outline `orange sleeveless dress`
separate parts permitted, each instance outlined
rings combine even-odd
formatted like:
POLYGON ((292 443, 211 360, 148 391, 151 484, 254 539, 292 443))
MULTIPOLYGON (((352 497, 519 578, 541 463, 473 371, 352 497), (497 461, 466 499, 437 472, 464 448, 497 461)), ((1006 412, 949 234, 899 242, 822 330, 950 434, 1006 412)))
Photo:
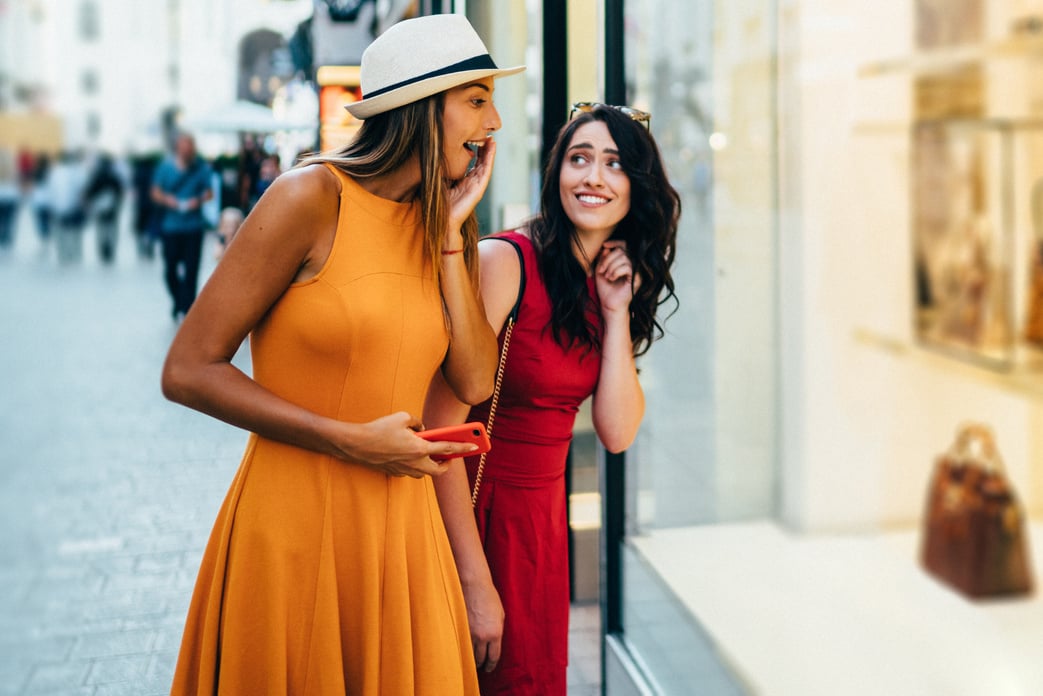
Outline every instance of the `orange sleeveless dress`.
MULTIPOLYGON (((478 694, 478 687, 462 592, 430 478, 393 477, 321 454, 251 435, 244 457, 220 511, 203 558, 186 623, 171 694, 175 695, 268 696, 369 696, 478 694)), ((342 182, 338 228, 328 260, 315 278, 290 286, 251 335, 254 378, 271 391, 316 413, 362 423, 401 410, 420 415, 430 379, 444 358, 448 343, 440 296, 423 257, 423 231, 416 204, 401 204, 370 195, 349 177, 330 167, 342 182)))

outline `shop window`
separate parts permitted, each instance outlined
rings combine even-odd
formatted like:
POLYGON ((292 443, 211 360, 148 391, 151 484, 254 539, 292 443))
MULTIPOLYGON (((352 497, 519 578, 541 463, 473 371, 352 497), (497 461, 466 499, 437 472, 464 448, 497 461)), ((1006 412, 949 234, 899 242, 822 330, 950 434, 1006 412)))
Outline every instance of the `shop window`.
POLYGON ((270 104, 276 92, 291 79, 295 69, 284 39, 278 33, 268 30, 257 30, 244 37, 239 46, 239 75, 238 98, 262 104, 270 104))
POLYGON ((623 50, 627 105, 652 113, 652 126, 669 178, 682 197, 682 209, 673 274, 679 306, 665 322, 666 335, 639 361, 648 406, 638 439, 626 454, 624 539, 620 558, 622 630, 612 636, 610 661, 624 653, 663 694, 709 693, 733 696, 745 693, 742 681, 715 648, 715 639, 677 592, 680 567, 714 566, 713 549, 689 544, 688 535, 751 519, 771 519, 776 513, 777 408, 776 181, 773 111, 773 34, 762 18, 776 11, 772 0, 748 3, 633 0, 624 4, 623 50))

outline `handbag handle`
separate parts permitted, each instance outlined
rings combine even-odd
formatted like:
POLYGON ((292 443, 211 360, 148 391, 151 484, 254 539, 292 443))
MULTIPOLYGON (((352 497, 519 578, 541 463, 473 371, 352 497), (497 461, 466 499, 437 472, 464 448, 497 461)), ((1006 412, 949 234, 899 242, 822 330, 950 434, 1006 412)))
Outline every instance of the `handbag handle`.
POLYGON ((949 452, 949 457, 955 461, 963 462, 976 461, 981 463, 983 469, 1001 474, 1005 473, 1005 468, 997 447, 992 430, 986 425, 978 423, 969 423, 963 425, 958 429, 956 438, 949 452), (977 445, 978 451, 974 452, 977 445))
MULTIPOLYGON (((491 438, 495 414, 500 395, 506 359, 514 326, 518 317, 526 285, 526 277, 524 257, 520 246, 512 240, 499 237, 490 237, 511 244, 514 248, 518 256, 520 271, 519 291, 514 305, 507 318, 503 342, 500 352, 494 388, 491 400, 489 413, 486 425, 486 432, 491 438)), ((471 505, 475 506, 485 467, 488 452, 481 454, 471 495, 471 505)))

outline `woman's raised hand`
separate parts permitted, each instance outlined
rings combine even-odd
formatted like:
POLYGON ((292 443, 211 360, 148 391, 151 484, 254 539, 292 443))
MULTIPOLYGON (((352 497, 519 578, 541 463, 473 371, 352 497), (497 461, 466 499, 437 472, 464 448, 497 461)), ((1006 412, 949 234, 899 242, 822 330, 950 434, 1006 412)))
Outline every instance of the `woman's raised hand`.
POLYGON ((478 149, 476 164, 467 175, 455 182, 449 192, 450 214, 450 230, 459 230, 464 222, 474 209, 484 194, 490 180, 496 151, 496 143, 492 137, 487 137, 484 146, 478 149))
POLYGON ((634 273, 633 266, 626 250, 626 243, 622 240, 609 240, 604 243, 596 261, 595 274, 595 283, 603 312, 629 311, 629 306, 635 292, 640 285, 640 276, 634 273))

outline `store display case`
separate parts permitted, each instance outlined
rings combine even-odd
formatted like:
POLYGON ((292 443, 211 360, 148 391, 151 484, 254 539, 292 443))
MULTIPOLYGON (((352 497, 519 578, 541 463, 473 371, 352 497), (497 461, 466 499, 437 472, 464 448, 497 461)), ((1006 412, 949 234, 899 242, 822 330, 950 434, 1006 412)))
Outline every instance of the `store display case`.
POLYGON ((992 27, 1004 26, 1004 36, 986 39, 980 2, 968 1, 944 6, 924 0, 917 3, 916 51, 911 56, 875 61, 860 68, 861 79, 896 76, 908 79, 911 100, 909 121, 910 229, 913 287, 913 336, 921 346, 1004 373, 1043 378, 1043 100, 1036 83, 1043 72, 1043 19, 1034 23, 1022 16, 1002 20, 992 17, 992 27))
POLYGON ((929 119, 914 123, 911 130, 912 235, 915 288, 915 334, 922 343, 996 369, 1013 370, 1038 363, 1036 348, 1025 339, 1037 336, 1032 317, 1041 311, 1032 288, 1034 266, 1038 265, 1043 222, 1043 119, 929 119))

